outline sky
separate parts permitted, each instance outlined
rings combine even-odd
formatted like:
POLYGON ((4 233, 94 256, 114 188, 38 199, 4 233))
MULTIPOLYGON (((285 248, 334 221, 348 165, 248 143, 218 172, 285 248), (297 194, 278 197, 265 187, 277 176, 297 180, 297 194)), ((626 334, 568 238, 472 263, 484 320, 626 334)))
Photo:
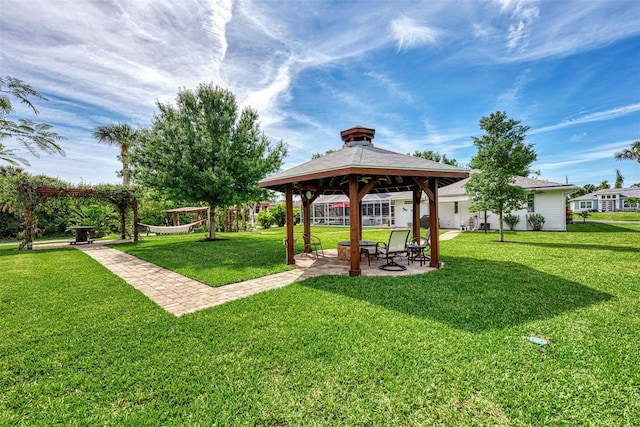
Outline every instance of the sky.
MULTIPOLYGON (((77 184, 120 183, 118 149, 98 144, 92 136, 95 127, 112 123, 128 123, 137 128, 151 125, 158 102, 173 103, 180 88, 194 89, 200 82, 211 82, 233 91, 240 106, 257 109, 262 129, 272 142, 282 140, 290 147, 283 169, 307 162, 313 154, 341 148, 340 131, 357 125, 376 129, 374 146, 402 153, 433 150, 466 165, 476 152, 471 138, 482 134, 478 121, 498 109, 529 127, 526 142, 534 145, 538 158, 531 168, 540 172, 539 179, 582 186, 606 180, 613 186, 618 168, 627 186, 640 182, 640 163, 614 160, 614 153, 640 139, 640 1, 611 0, 547 1, 511 0, 437 1, 221 0, 0 0, 0 75, 20 78, 49 99, 36 102, 38 117, 16 102, 14 116, 51 124, 66 139, 60 142, 67 157, 31 156, 22 150, 17 153, 31 162, 27 172, 52 176, 77 184)), ((4 141, 5 147, 20 150, 15 141, 4 141)))

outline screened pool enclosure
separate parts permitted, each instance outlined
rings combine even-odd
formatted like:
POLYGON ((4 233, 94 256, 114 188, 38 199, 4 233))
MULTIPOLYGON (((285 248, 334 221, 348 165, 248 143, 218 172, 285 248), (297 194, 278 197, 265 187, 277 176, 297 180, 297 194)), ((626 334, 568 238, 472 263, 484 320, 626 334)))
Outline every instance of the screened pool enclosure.
MULTIPOLYGON (((348 197, 341 195, 330 195, 326 196, 321 196, 312 204, 311 215, 311 225, 338 225, 345 226, 350 224, 349 217, 349 211, 350 207, 348 197)), ((362 226, 395 226, 395 204, 393 198, 388 194, 383 193, 379 194, 367 194, 363 199, 361 203, 362 221, 362 226)))

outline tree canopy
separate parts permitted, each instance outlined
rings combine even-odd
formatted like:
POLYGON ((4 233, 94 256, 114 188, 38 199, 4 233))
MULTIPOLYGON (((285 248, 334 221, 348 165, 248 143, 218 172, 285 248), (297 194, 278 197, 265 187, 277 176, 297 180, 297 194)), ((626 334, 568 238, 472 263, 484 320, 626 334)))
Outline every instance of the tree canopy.
POLYGON ((459 167, 461 166, 456 159, 447 157, 446 154, 441 154, 437 152, 430 150, 418 151, 416 150, 413 154, 413 156, 422 158, 424 159, 436 161, 436 162, 450 165, 459 167))
POLYGON ((235 97, 232 92, 208 83, 202 83, 194 90, 183 89, 178 92, 175 106, 156 102, 159 112, 155 115, 151 126, 140 131, 138 142, 132 149, 130 159, 134 167, 132 173, 135 180, 145 185, 156 189, 170 198, 198 203, 205 202, 211 207, 209 222, 210 239, 215 238, 215 226, 213 222, 216 207, 226 207, 259 199, 265 194, 258 184, 259 180, 280 168, 286 152, 286 145, 281 141, 272 145, 260 129, 257 112, 250 108, 245 108, 239 112, 235 97))
POLYGON ((478 173, 473 173, 465 187, 471 201, 470 210, 479 211, 491 211, 499 215, 500 241, 504 242, 503 229, 503 214, 520 208, 527 199, 527 194, 523 188, 514 185, 514 177, 519 176, 529 176, 531 164, 537 157, 532 144, 525 144, 526 133, 530 127, 519 124, 521 122, 507 117, 506 113, 498 111, 480 119, 480 128, 486 132, 480 137, 473 137, 473 143, 478 149, 477 154, 471 159, 471 168, 480 169, 478 173))
POLYGON ((41 152, 51 155, 65 155, 64 150, 55 142, 65 138, 51 131, 52 126, 45 123, 36 123, 28 119, 18 119, 17 123, 7 117, 15 112, 10 96, 18 100, 23 104, 28 106, 36 115, 40 113, 32 102, 33 98, 46 101, 49 100, 36 91, 28 84, 14 77, 0 77, 0 159, 10 164, 15 165, 19 163, 29 165, 27 160, 19 156, 16 151, 5 146, 2 141, 6 139, 15 140, 37 158, 41 152))

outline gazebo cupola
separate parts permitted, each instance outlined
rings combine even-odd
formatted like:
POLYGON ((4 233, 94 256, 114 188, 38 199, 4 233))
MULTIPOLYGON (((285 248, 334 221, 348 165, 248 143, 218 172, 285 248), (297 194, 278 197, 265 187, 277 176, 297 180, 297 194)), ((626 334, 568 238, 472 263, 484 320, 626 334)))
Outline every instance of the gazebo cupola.
POLYGON ((375 135, 375 129, 366 128, 358 126, 345 130, 340 133, 342 141, 344 142, 343 148, 347 147, 351 147, 359 145, 362 146, 373 146, 372 141, 375 135))
POLYGON ((303 204, 304 233, 309 235, 311 230, 310 217, 311 204, 321 195, 344 194, 349 198, 349 206, 351 265, 349 274, 355 276, 361 274, 359 245, 362 235, 362 213, 360 207, 362 199, 367 193, 383 193, 409 191, 413 192, 413 237, 420 236, 420 200, 423 193, 428 196, 430 213, 431 258, 430 267, 439 267, 437 195, 438 187, 456 182, 469 176, 468 170, 428 160, 375 147, 372 142, 375 135, 375 129, 358 126, 339 132, 344 146, 341 149, 265 178, 258 183, 261 187, 285 193, 286 209, 286 220, 287 264, 294 264, 293 194, 299 195, 303 204))

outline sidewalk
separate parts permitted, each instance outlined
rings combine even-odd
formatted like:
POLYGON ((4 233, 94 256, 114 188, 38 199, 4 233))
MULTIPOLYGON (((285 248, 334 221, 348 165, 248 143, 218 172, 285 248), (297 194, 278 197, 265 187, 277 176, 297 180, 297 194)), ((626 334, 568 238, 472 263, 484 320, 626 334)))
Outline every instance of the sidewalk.
MULTIPOLYGON (((212 287, 169 270, 150 263, 123 252, 110 248, 104 245, 125 241, 99 241, 92 244, 75 245, 71 246, 82 251, 128 283, 168 312, 178 316, 215 306, 264 291, 278 288, 319 275, 347 275, 351 265, 346 261, 338 261, 337 250, 325 250, 325 256, 318 259, 309 254, 300 254, 296 256, 296 263, 290 271, 218 287, 212 287)), ((398 272, 389 272, 379 269, 376 261, 370 266, 364 261, 361 266, 363 276, 423 274, 434 269, 425 265, 421 267, 418 262, 407 266, 407 270, 398 272)), ((49 249, 59 247, 70 247, 68 243, 53 243, 34 246, 34 249, 49 249)), ((448 240, 458 235, 461 231, 453 230, 440 236, 440 240, 448 240)))

